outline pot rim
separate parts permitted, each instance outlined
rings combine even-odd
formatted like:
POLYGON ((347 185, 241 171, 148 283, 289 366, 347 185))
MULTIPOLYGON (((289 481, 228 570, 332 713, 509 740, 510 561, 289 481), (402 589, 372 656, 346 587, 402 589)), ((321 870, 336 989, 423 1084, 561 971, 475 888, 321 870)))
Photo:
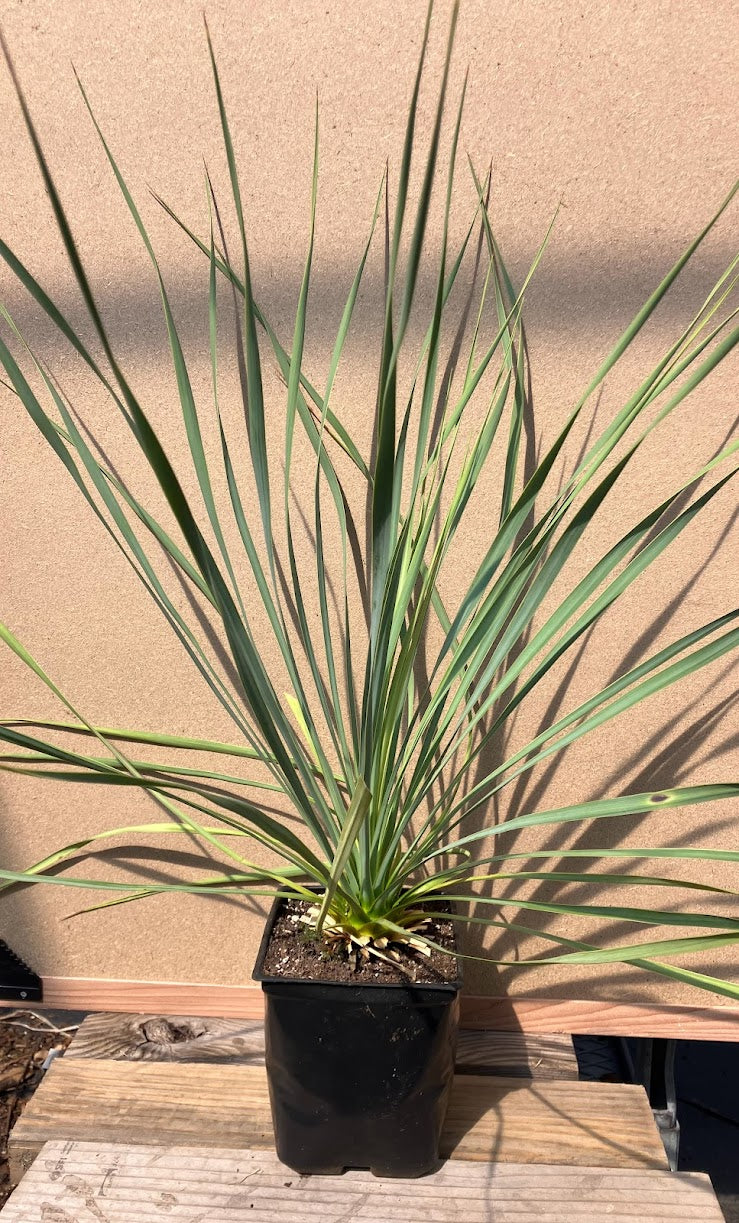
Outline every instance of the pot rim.
MULTIPOLYGON (((280 907, 285 903, 285 897, 276 896, 267 917, 252 973, 252 979, 264 985, 276 984, 317 986, 356 990, 360 989, 414 991, 441 991, 452 994, 460 992, 462 985, 462 963, 456 955, 457 975, 453 981, 425 982, 363 981, 336 981, 310 977, 267 974, 262 970, 272 932, 280 907)), ((312 885, 311 890, 320 890, 316 885, 312 885)))

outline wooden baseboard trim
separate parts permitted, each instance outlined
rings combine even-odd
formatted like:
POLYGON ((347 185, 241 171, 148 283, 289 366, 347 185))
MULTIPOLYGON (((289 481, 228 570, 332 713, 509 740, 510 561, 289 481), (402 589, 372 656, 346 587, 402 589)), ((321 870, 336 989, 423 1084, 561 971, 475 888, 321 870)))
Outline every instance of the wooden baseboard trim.
POLYGON ((264 1011, 261 988, 252 985, 234 986, 209 984, 42 977, 44 1004, 51 1007, 100 1011, 128 1012, 227 1018, 262 1019, 264 1011))
POLYGON ((590 1000, 469 997, 462 999, 462 1025, 466 1028, 477 1029, 520 1030, 529 1034, 562 1033, 568 1034, 659 1037, 667 1039, 683 1039, 739 1041, 739 1007, 718 1005, 706 1007, 590 1000))
MULTIPOLYGON (((600 1001, 463 996, 462 1003, 462 1025, 466 1028, 548 1034, 558 1033, 639 1036, 658 1036, 664 1038, 739 1041, 739 1006, 719 1005, 706 1007, 600 1001)), ((54 977, 43 978, 44 1006, 64 1009, 192 1015, 227 1018, 260 1019, 263 1014, 262 992, 258 987, 54 977)), ((0 1006, 19 1006, 15 1003, 0 1002, 0 1006)))

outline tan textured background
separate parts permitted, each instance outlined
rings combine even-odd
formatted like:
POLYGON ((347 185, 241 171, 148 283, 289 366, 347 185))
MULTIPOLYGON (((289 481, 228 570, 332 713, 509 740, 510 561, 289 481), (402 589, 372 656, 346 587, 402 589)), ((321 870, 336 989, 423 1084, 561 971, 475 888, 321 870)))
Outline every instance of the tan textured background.
MULTIPOLYGON (((452 92, 469 62, 472 75, 462 143, 482 168, 494 158, 493 203, 499 237, 517 279, 523 275, 558 201, 566 203, 530 299, 529 334, 535 381, 536 445, 548 443, 606 349, 725 193, 736 174, 735 99, 739 22, 730 3, 466 2, 460 20, 452 92)), ((2 22, 107 321, 137 390, 189 481, 153 276, 85 115, 69 66, 73 60, 151 228, 186 344, 196 391, 207 394, 205 268, 146 194, 152 184, 203 232, 206 222, 201 155, 223 189, 224 174, 199 2, 5 0, 2 22)), ((387 154, 395 172, 425 6, 420 0, 405 5, 216 0, 208 8, 241 168, 258 298, 287 342, 306 238, 314 92, 320 91, 322 133, 319 217, 308 361, 320 385, 387 154)), ((2 615, 71 699, 94 721, 228 739, 229 724, 29 421, 6 394, 2 395, 2 615)), ((0 898, 0 932, 44 974, 238 983, 250 973, 260 922, 232 903, 161 898, 71 921, 62 919, 94 895, 50 887, 0 898)), ((735 673, 721 663, 573 749, 515 796, 519 807, 737 775, 735 673)), ((517 744, 554 708, 569 709, 630 659, 729 609, 736 596, 735 493, 731 485, 609 616, 570 670, 564 666, 514 727, 517 744)), ((651 439, 573 562, 573 576, 724 443, 735 421, 735 361, 651 439)), ((152 807, 127 795, 6 777, 1 783, 0 858, 19 868, 56 845, 102 828, 156 817, 152 807)), ((83 316, 5 72, 0 77, 0 130, 4 131, 0 231, 74 320, 83 316)), ((605 422, 699 303, 736 248, 737 207, 733 208, 601 398, 598 420, 605 422)), ((627 969, 516 972, 474 967, 467 974, 472 992, 702 1002, 701 996, 627 969)), ((149 487, 121 425, 2 268, 0 295, 54 368, 96 438, 140 493, 149 487)), ((336 402, 366 440, 373 400, 381 252, 377 244, 336 402)), ((627 832, 632 844, 685 842, 736 846, 737 811, 726 806, 669 814, 627 832)), ((60 716, 56 705, 7 651, 2 658, 2 705, 9 713, 60 716)), ((447 589, 451 598, 484 530, 498 479, 494 468, 471 513, 463 555, 447 589)), ((462 164, 456 195, 455 234, 463 232, 475 198, 462 164)), ((448 5, 441 2, 433 21, 429 82, 440 65, 448 5)), ((689 965, 736 976, 736 954, 689 965)), ((735 887, 735 872, 718 863, 702 875, 735 887)), ((495 954, 527 956, 533 948, 500 939, 495 954)), ((270 406, 278 421, 285 397, 271 379, 270 406)), ((311 490, 312 472, 304 467, 296 476, 298 490, 311 490)), ((429 89, 422 95, 422 130, 429 131, 429 89)), ((231 364, 224 358, 225 386, 233 388, 231 364)), ((238 409, 227 393, 226 410, 236 422, 238 409)), ((611 826, 611 844, 628 831, 611 826)), ((583 433, 567 452, 571 464, 583 433)), ((432 272, 421 283, 427 300, 432 272)))

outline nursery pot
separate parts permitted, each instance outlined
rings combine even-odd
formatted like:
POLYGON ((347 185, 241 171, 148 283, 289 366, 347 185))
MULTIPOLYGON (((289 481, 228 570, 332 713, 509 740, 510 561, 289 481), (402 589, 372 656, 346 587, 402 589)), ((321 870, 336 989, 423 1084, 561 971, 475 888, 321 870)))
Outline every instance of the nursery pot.
POLYGON ((261 983, 265 998, 266 1065, 277 1153, 281 1161, 300 1173, 338 1173, 347 1168, 367 1168, 379 1176, 416 1177, 432 1171, 438 1163, 440 1136, 453 1078, 461 980, 430 984, 353 984, 266 975, 263 966, 272 930, 283 901, 278 898, 271 910, 252 977, 261 983))

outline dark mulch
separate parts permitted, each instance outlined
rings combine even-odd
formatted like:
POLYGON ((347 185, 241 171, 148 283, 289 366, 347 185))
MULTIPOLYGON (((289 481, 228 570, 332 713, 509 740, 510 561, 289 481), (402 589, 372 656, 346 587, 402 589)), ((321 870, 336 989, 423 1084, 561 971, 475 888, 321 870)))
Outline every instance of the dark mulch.
MULTIPOLYGON (((454 982, 458 975, 458 963, 453 954, 433 949, 428 957, 412 950, 403 950, 399 944, 396 948, 401 956, 401 963, 397 965, 373 958, 355 965, 355 958, 341 953, 330 953, 323 942, 312 940, 307 936, 305 925, 296 920, 309 908, 304 901, 286 901, 277 918, 264 962, 264 974, 271 976, 353 984, 379 983, 384 984, 433 984, 454 982)), ((434 918, 422 931, 427 938, 453 953, 455 947, 453 921, 434 918)), ((440 906, 438 902, 433 906, 438 913, 440 906)))
POLYGON ((7 1144, 10 1131, 42 1077, 41 1067, 51 1049, 57 1048, 63 1050, 69 1043, 72 1036, 55 1032, 47 1028, 35 1032, 15 1025, 22 1023, 34 1028, 42 1028, 41 1023, 33 1016, 20 1013, 6 1020, 0 1010, 0 1207, 10 1193, 7 1160, 7 1144))

